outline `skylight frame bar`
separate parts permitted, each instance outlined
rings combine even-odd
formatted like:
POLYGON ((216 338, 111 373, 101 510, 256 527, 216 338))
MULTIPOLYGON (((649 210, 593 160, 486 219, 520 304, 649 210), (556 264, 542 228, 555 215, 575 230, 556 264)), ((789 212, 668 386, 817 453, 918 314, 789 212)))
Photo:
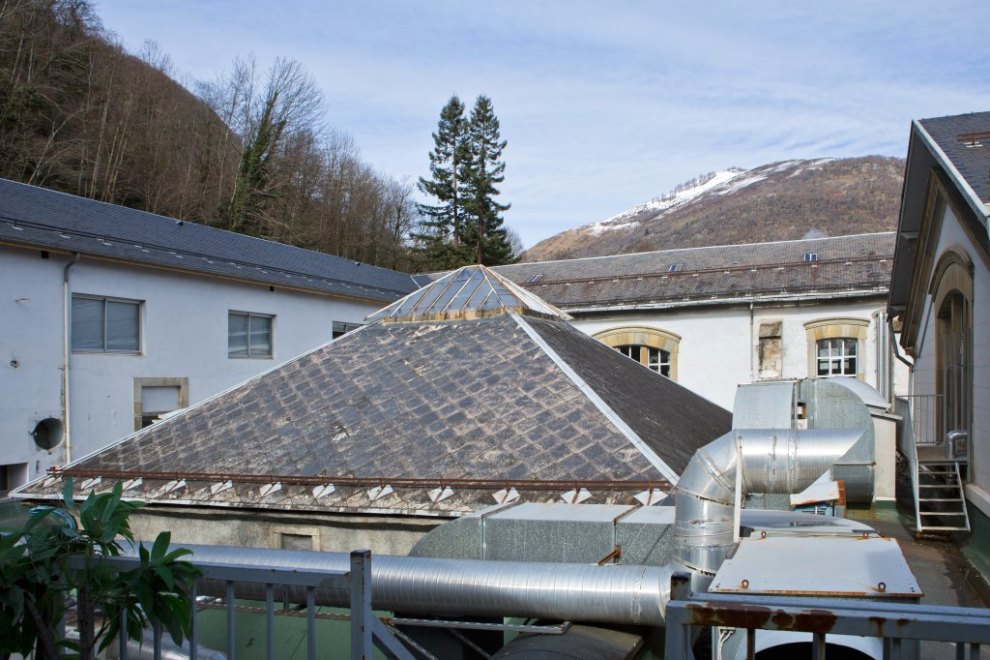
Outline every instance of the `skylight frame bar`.
POLYGON ((457 273, 466 275, 463 280, 463 284, 453 294, 448 302, 439 311, 440 314, 460 311, 459 308, 454 307, 455 303, 463 305, 466 297, 470 296, 478 286, 484 282, 484 274, 477 270, 462 269, 457 273), (477 280, 477 282, 472 289, 468 288, 477 280), (465 294, 468 290, 471 292, 465 294))

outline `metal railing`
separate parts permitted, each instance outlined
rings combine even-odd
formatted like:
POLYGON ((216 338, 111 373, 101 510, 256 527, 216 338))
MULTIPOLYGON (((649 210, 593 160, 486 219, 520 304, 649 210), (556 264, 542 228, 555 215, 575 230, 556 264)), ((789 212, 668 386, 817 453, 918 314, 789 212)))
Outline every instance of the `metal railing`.
POLYGON ((705 593, 690 593, 690 574, 676 572, 671 579, 671 599, 666 608, 665 657, 669 660, 694 660, 692 626, 716 626, 746 630, 746 658, 755 658, 756 630, 792 631, 812 634, 812 658, 825 660, 829 635, 846 635, 881 639, 884 660, 913 657, 910 648, 919 640, 955 644, 957 658, 980 658, 980 645, 990 644, 990 609, 949 607, 854 600, 705 593))
MULTIPOLYGON (((275 594, 278 587, 305 589, 306 646, 308 660, 317 658, 316 620, 329 617, 317 612, 316 593, 318 588, 330 587, 350 591, 350 617, 333 615, 329 618, 350 619, 350 658, 355 659, 373 658, 373 647, 377 646, 390 657, 410 660, 414 657, 396 637, 403 634, 385 625, 372 611, 371 582, 371 550, 356 550, 350 553, 350 571, 320 570, 203 562, 193 562, 202 572, 199 584, 208 581, 224 584, 223 608, 226 612, 226 655, 229 660, 236 658, 236 612, 245 609, 236 604, 235 589, 236 584, 264 584, 265 658, 277 658, 275 643, 275 594)), ((199 601, 198 586, 194 586, 190 595, 192 616, 189 643, 189 658, 197 660, 199 635, 196 612, 204 606, 199 601)), ((153 657, 157 660, 163 657, 161 625, 153 625, 153 657)), ((139 559, 131 557, 112 557, 105 560, 125 570, 137 567, 139 559)), ((119 658, 126 660, 129 652, 126 636, 120 635, 117 641, 119 658)), ((121 629, 126 630, 126 621, 122 621, 121 629)))
POLYGON ((939 427, 939 421, 945 417, 944 405, 945 397, 937 394, 925 395, 909 395, 901 397, 909 402, 910 410, 911 432, 914 443, 916 447, 933 446, 940 444, 943 440, 939 427))

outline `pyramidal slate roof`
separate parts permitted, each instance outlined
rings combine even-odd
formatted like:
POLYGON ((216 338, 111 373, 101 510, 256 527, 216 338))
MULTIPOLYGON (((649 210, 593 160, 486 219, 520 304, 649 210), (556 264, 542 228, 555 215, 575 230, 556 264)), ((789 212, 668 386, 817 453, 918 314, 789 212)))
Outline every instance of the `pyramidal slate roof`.
POLYGON ((417 285, 409 275, 355 261, 220 229, 7 180, 0 178, 0 243, 64 252, 220 277, 252 281, 271 285, 383 302, 390 302, 416 289, 417 285))
MULTIPOLYGON (((730 413, 580 332, 547 311, 553 308, 527 295, 525 311, 518 311, 519 298, 500 296, 500 313, 492 305, 490 295, 466 294, 467 282, 500 292, 501 279, 478 265, 428 287, 439 301, 458 281, 471 304, 460 304, 460 316, 433 321, 407 315, 381 319, 137 433, 17 492, 23 498, 54 496, 63 477, 72 476, 80 490, 108 488, 116 480, 123 480, 129 497, 188 505, 454 516, 512 499, 547 501, 633 502, 635 497, 655 499, 674 482, 696 449, 730 429, 730 413)), ((421 307, 428 317, 436 308, 421 307)))

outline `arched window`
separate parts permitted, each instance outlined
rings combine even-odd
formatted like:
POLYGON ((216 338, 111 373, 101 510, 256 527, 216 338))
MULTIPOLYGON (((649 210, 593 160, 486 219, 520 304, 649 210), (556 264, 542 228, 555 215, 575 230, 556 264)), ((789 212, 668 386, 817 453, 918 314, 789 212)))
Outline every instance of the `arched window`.
POLYGON ((669 332, 646 327, 621 327, 597 333, 594 337, 647 367, 673 380, 677 380, 677 358, 680 336, 669 332))
POLYGON ((973 291, 972 262, 962 250, 950 249, 943 254, 934 268, 931 287, 933 307, 936 311, 936 357, 937 361, 936 392, 940 400, 937 409, 936 431, 939 438, 944 438, 947 432, 957 430, 970 431, 973 389, 972 362, 972 303, 973 291))
POLYGON ((832 318, 805 323, 808 345, 808 375, 826 376, 851 376, 863 379, 865 371, 863 360, 869 325, 869 320, 850 318, 832 318))

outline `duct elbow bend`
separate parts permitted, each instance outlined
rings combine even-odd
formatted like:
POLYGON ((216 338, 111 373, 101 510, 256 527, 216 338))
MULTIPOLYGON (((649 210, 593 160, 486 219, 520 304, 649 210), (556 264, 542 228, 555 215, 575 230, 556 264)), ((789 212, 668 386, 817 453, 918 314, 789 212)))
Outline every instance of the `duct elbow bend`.
POLYGON ((715 440, 697 451, 685 469, 676 487, 674 538, 674 570, 686 570, 692 573, 692 590, 704 591, 734 545, 735 486, 737 477, 743 480, 741 491, 743 496, 753 492, 780 493, 796 493, 806 488, 827 471, 864 436, 864 430, 737 429, 715 440))

